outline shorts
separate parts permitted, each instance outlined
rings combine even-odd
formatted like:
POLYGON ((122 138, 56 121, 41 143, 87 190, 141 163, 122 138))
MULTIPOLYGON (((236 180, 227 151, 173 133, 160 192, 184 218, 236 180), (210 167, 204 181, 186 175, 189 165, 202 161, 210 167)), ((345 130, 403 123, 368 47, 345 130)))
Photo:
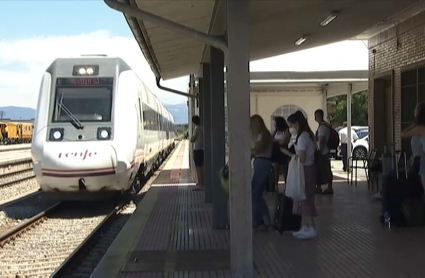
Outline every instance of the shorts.
POLYGON ((196 167, 202 167, 204 164, 204 150, 195 150, 193 151, 193 155, 195 166, 196 167))
POLYGON ((319 159, 319 161, 317 164, 317 185, 321 185, 330 183, 331 182, 333 178, 333 174, 331 169, 331 165, 329 157, 329 156, 328 152, 327 154, 322 154, 319 159))

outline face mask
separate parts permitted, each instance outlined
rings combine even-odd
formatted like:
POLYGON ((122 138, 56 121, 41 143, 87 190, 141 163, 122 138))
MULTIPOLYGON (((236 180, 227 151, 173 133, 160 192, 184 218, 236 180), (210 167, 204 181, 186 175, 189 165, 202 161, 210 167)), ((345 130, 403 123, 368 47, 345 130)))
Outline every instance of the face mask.
POLYGON ((291 135, 297 135, 297 130, 295 128, 291 127, 290 129, 289 127, 289 133, 290 131, 291 135))

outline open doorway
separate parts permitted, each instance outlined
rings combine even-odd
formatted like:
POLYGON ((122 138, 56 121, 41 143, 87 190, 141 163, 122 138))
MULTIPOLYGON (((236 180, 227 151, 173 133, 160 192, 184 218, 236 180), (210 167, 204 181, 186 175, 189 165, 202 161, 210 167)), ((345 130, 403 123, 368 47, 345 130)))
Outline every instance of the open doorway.
MULTIPOLYGON (((414 110, 417 104, 425 101, 425 67, 422 66, 417 68, 407 69, 401 72, 401 129, 403 130, 412 124, 414 120, 414 110)), ((403 150, 407 152, 408 155, 411 155, 410 139, 406 139, 402 141, 402 146, 403 150)))
POLYGON ((388 152, 394 142, 394 104, 393 89, 393 81, 392 74, 388 74, 374 79, 374 111, 373 115, 374 119, 374 131, 372 140, 373 140, 375 149, 377 149, 379 153, 384 153, 384 147, 387 146, 388 152))

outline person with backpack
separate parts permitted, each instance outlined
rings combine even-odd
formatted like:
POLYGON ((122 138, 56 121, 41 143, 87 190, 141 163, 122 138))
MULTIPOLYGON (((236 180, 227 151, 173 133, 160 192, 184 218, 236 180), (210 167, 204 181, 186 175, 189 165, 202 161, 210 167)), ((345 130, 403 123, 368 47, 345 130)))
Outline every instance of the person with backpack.
POLYGON ((318 145, 318 150, 319 152, 317 156, 318 161, 316 161, 317 169, 317 173, 316 192, 326 194, 333 194, 333 189, 332 185, 333 181, 333 174, 331 169, 330 156, 330 152, 331 148, 336 148, 339 143, 339 136, 337 132, 333 129, 331 125, 324 120, 324 112, 321 108, 315 111, 315 119, 319 126, 316 133, 316 138, 318 145), (328 188, 322 192, 322 185, 327 183, 328 188))

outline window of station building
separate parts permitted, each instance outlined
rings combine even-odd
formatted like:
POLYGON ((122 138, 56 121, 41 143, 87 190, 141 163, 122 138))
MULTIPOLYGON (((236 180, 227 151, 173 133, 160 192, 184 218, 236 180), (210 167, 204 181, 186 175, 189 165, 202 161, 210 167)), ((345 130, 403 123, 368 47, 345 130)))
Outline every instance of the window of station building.
MULTIPOLYGON (((425 102, 425 67, 420 67, 418 68, 401 72, 401 129, 403 130, 412 124, 414 120, 414 110, 417 104, 421 102, 425 102)), ((406 139, 402 141, 402 146, 403 150, 410 152, 410 139, 406 139)))

